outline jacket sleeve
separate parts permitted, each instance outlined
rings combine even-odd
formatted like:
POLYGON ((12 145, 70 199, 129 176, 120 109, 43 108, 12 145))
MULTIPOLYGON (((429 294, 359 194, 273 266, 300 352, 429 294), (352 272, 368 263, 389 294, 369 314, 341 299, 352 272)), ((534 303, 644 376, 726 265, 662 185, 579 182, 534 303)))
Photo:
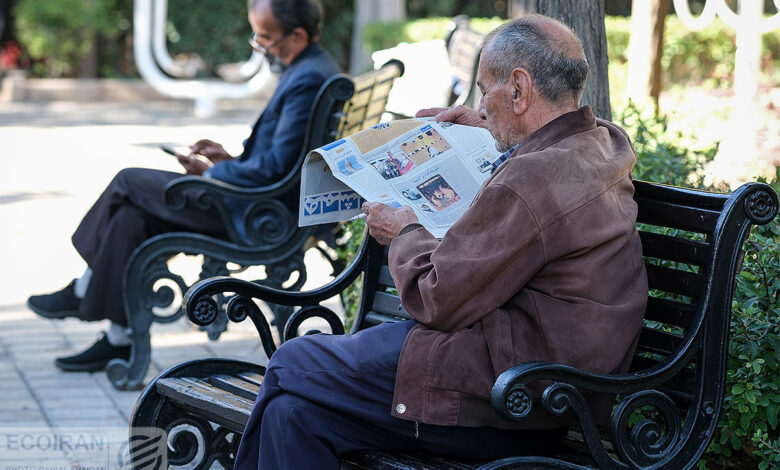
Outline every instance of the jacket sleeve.
POLYGON ((473 204, 439 241, 423 228, 418 228, 394 239, 390 246, 388 263, 403 305, 414 319, 430 328, 449 332, 472 325, 513 297, 544 264, 544 251, 537 224, 525 203, 511 190, 499 184, 492 184, 483 189, 473 204))
MULTIPOLYGON (((300 155, 308 121, 314 100, 321 84, 308 81, 294 84, 291 90, 287 92, 278 115, 261 118, 260 126, 274 126, 270 146, 266 139, 256 138, 253 147, 244 149, 245 158, 237 158, 220 162, 213 166, 210 173, 212 177, 238 186, 251 187, 267 185, 278 181, 288 173, 300 155)), ((261 128, 258 133, 264 133, 261 128)))

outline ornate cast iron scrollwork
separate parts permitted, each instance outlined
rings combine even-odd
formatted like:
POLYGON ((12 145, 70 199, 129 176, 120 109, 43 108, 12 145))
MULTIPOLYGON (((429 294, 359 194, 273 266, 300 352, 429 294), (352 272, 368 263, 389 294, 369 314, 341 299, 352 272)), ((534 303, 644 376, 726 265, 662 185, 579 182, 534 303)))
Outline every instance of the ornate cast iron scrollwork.
POLYGON ((218 461, 226 468, 232 468, 237 450, 239 438, 232 430, 218 426, 215 430, 208 421, 191 415, 186 417, 172 422, 166 429, 168 437, 167 443, 169 451, 168 460, 169 468, 185 468, 195 470, 209 469, 214 461, 218 461))
MULTIPOLYGON (((251 319, 259 334, 263 348, 269 359, 276 350, 276 346, 269 325, 257 304, 250 298, 246 296, 236 295, 229 299, 226 308, 228 317, 231 321, 238 322, 243 321, 247 316, 251 319)), ((199 298, 198 304, 201 302, 199 298)))
POLYGON ((515 419, 519 420, 525 418, 532 411, 532 400, 530 392, 525 385, 518 384, 511 387, 508 391, 504 399, 506 411, 515 419))
POLYGON ((551 414, 555 416, 562 416, 568 412, 572 412, 576 415, 582 434, 591 456, 596 463, 598 468, 609 469, 615 468, 627 470, 628 466, 613 459, 606 451, 600 439, 597 427, 594 421, 589 407, 585 399, 573 385, 556 382, 546 388, 542 397, 542 406, 551 414))
POLYGON ((218 309, 217 302, 210 296, 203 296, 199 298, 191 312, 191 320, 199 326, 204 326, 215 320, 218 313, 218 309))
POLYGON ((292 218, 292 213, 280 200, 272 199, 255 202, 246 212, 244 218, 244 225, 246 229, 246 235, 253 245, 261 246, 269 250, 276 248, 288 240, 293 232, 298 229, 296 221, 292 218))
MULTIPOLYGON (((209 339, 213 341, 218 340, 221 335, 227 328, 228 320, 221 306, 225 303, 224 295, 220 294, 216 296, 218 308, 216 318, 207 325, 199 327, 200 330, 206 332, 209 339)), ((229 274, 225 261, 209 256, 205 256, 201 268, 200 279, 204 279, 219 276, 225 276, 229 274)))
POLYGON ((327 322, 331 329, 332 334, 340 335, 344 333, 344 327, 340 318, 329 308, 319 305, 315 305, 302 308, 290 316, 284 329, 283 342, 298 336, 297 332, 302 323, 306 320, 312 318, 322 318, 327 322))
POLYGON ((771 220, 777 212, 778 208, 778 202, 777 195, 773 192, 763 188, 759 188, 744 200, 744 209, 749 219, 755 224, 765 224, 771 220))
POLYGON ((293 273, 297 272, 298 276, 293 284, 284 288, 295 291, 300 290, 307 279, 307 273, 304 261, 303 253, 297 253, 281 261, 266 266, 266 271, 267 279, 255 281, 261 284, 268 285, 274 287, 281 288, 282 284, 287 281, 293 273))
POLYGON ((611 434, 614 447, 618 455, 625 461, 630 463, 632 467, 645 467, 657 463, 672 454, 680 439, 681 427, 680 411, 673 401, 665 394, 656 390, 645 390, 630 395, 622 400, 613 413, 611 425, 611 434), (643 413, 646 418, 629 428, 628 421, 635 412, 643 413), (646 406, 650 411, 642 411, 646 406), (663 426, 659 421, 664 421, 663 426))
MULTIPOLYGON (((167 261, 170 256, 166 254, 157 257, 149 263, 144 271, 144 277, 143 286, 140 292, 141 298, 141 305, 144 305, 149 312, 152 312, 153 308, 168 309, 174 304, 177 294, 171 286, 163 284, 155 288, 155 285, 160 281, 164 280, 171 281, 179 289, 179 293, 185 292, 187 288, 185 281, 178 275, 172 273, 168 270, 167 261)), ((152 313, 153 322, 164 323, 170 323, 179 319, 183 314, 182 310, 177 308, 174 312, 168 315, 163 315, 152 313)))

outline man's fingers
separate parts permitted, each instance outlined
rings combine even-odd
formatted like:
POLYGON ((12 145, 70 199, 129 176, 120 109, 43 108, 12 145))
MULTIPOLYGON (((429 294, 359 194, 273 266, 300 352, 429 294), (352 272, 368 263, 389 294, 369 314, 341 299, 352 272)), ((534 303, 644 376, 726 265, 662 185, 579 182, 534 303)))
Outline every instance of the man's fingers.
POLYGON ((415 117, 426 117, 435 116, 439 114, 448 109, 449 108, 436 107, 431 108, 425 108, 418 111, 415 115, 415 117))

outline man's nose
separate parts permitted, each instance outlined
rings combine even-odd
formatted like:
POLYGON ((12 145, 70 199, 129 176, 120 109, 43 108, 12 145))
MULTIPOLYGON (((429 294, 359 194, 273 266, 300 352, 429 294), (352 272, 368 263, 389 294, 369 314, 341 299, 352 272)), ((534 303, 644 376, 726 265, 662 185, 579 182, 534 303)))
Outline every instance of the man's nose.
POLYGON ((478 106, 477 111, 480 118, 480 119, 485 120, 487 119, 486 114, 484 103, 484 97, 481 97, 478 106))

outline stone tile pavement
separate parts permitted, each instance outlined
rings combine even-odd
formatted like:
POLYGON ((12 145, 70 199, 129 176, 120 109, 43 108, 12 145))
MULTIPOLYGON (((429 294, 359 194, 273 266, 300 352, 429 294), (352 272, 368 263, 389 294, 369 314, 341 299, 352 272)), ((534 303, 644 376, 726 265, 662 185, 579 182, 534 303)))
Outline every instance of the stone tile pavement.
MULTIPOLYGON (((52 364, 55 357, 75 353, 92 343, 108 323, 85 323, 72 319, 52 321, 39 318, 24 306, 27 295, 59 289, 86 268, 68 240, 82 216, 118 169, 130 166, 149 167, 178 171, 178 162, 157 149, 161 142, 182 148, 202 137, 225 143, 229 152, 237 153, 263 103, 245 102, 222 107, 218 116, 206 120, 194 118, 187 103, 167 101, 146 103, 24 103, 0 104, 0 349, 0 470, 58 468, 119 468, 121 448, 138 391, 116 391, 103 373, 62 373, 52 364)), ((228 357, 264 363, 266 359, 250 323, 232 324, 217 342, 209 342, 205 335, 183 319, 167 325, 154 325, 152 331, 153 355, 149 378, 179 361, 204 357, 228 357)), ((305 258, 310 270, 308 288, 327 282, 329 269, 313 250, 305 258)), ((338 310, 338 301, 330 303, 338 310)))

